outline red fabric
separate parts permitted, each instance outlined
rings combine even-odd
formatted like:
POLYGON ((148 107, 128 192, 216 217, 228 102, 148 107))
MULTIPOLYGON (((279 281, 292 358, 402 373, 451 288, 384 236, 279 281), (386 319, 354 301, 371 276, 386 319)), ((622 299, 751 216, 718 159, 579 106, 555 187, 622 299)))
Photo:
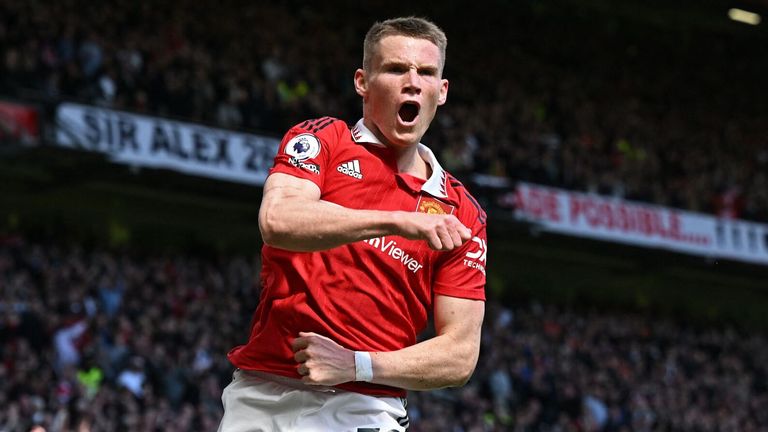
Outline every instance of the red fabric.
MULTIPOLYGON (((266 246, 262 250, 262 295, 254 317, 248 343, 233 349, 229 354, 230 361, 240 369, 264 371, 299 379, 290 344, 300 331, 310 331, 329 337, 347 348, 364 351, 393 351, 415 344, 417 335, 426 325, 434 294, 484 300, 486 227, 484 213, 460 184, 446 173, 443 187, 448 197, 440 200, 446 209, 454 206, 453 214, 473 231, 474 240, 451 252, 435 252, 423 241, 412 241, 395 235, 361 241, 320 252, 297 253, 266 246)), ((419 190, 426 181, 397 173, 395 159, 385 147, 354 142, 349 129, 342 121, 321 119, 313 123, 306 122, 291 129, 283 139, 271 173, 285 173, 313 181, 320 187, 323 199, 348 208, 417 211, 420 197, 429 195, 419 190), (317 156, 300 161, 286 153, 286 147, 295 146, 293 153, 307 147, 307 141, 298 144, 294 138, 309 132, 322 144, 317 156)), ((405 396, 404 390, 385 386, 357 382, 339 385, 343 389, 374 395, 405 396)))

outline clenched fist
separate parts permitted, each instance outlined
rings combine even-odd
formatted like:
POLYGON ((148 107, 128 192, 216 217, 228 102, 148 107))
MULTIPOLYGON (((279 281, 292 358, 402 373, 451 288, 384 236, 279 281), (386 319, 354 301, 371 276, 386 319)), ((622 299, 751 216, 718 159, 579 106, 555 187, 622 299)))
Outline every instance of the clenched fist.
POLYGON ((302 377, 302 381, 307 384, 331 386, 355 380, 355 366, 354 351, 345 348, 329 338, 312 332, 300 332, 298 338, 294 339, 291 344, 295 359, 298 363, 298 372, 302 377))
POLYGON ((421 213, 401 212, 399 215, 399 221, 398 225, 400 233, 403 237, 413 240, 425 240, 432 249, 442 251, 449 251, 459 247, 464 243, 472 238, 472 232, 465 226, 453 215, 431 214, 421 213))

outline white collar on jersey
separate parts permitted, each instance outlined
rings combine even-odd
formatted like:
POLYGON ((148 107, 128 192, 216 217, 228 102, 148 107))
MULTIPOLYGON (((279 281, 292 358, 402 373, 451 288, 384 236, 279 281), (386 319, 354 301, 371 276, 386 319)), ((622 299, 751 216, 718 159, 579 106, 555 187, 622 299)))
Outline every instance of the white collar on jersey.
MULTIPOLYGON (((424 184, 421 190, 426 192, 435 197, 446 199, 447 196, 445 184, 447 175, 437 160, 434 154, 428 147, 421 143, 416 147, 421 158, 430 165, 432 169, 432 173, 430 177, 424 184)), ((357 143, 368 143, 380 146, 385 146, 364 124, 362 117, 351 130, 352 139, 357 143)))

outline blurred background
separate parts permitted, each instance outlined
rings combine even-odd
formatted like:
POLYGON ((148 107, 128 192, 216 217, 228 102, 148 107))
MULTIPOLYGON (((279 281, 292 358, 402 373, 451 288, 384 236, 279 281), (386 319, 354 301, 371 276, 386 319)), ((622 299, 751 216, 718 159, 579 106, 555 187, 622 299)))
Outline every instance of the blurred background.
POLYGON ((471 382, 461 389, 409 393, 410 431, 768 431, 768 36, 765 1, 475 0, 418 5, 378 0, 366 2, 112 1, 0 1, 0 432, 28 431, 37 424, 51 431, 214 431, 222 412, 220 396, 233 371, 225 356, 229 348, 244 342, 259 294, 260 240, 256 223, 262 185, 281 136, 293 123, 331 115, 354 125, 362 111, 352 85, 353 72, 361 64, 363 35, 374 21, 409 14, 428 17, 445 29, 449 39, 445 76, 451 81, 449 96, 424 141, 482 203, 489 214, 488 299, 481 358, 471 382))

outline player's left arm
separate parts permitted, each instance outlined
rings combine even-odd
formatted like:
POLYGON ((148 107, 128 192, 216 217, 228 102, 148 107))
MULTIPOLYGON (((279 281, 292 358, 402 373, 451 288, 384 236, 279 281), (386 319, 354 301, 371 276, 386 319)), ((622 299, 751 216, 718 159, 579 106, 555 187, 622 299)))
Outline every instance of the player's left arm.
POLYGON ((434 320, 436 332, 435 337, 397 351, 371 353, 373 372, 373 383, 382 384, 412 390, 425 390, 463 385, 470 379, 478 360, 481 336, 481 330, 485 308, 485 301, 475 300, 439 295, 435 295, 434 320))
MULTIPOLYGON (((463 385, 470 379, 478 360, 482 325, 485 307, 484 296, 487 239, 484 213, 480 212, 475 220, 472 240, 450 252, 445 252, 433 284, 434 293, 433 314, 436 336, 400 350, 385 352, 370 352, 373 376, 370 382, 412 390, 424 390, 463 385)), ((299 363, 298 370, 307 384, 334 385, 355 380, 355 353, 326 337, 312 333, 302 333, 293 342, 294 359, 299 363)))
MULTIPOLYGON (((392 352, 370 352, 374 378, 369 382, 412 390, 425 390, 464 385, 472 375, 478 360, 485 301, 453 297, 436 294, 434 302, 434 319, 436 336, 411 346, 392 352)), ((308 384, 334 385, 355 380, 355 352, 345 348, 328 338, 314 333, 302 333, 293 342, 295 358, 299 363, 299 373, 304 375, 303 381, 308 384)))

